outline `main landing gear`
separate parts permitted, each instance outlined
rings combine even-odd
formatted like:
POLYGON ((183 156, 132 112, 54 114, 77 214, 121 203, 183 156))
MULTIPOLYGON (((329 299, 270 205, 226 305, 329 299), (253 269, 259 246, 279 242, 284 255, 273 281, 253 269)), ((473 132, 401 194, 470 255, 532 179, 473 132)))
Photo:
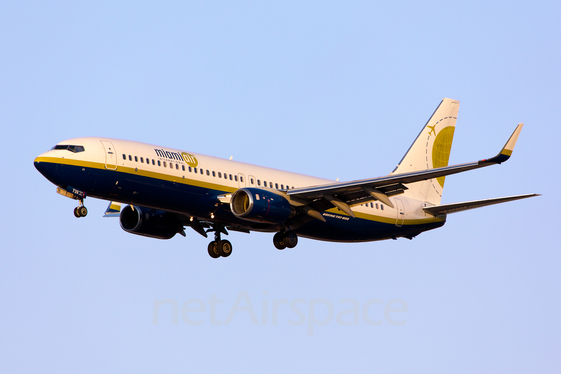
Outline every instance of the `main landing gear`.
POLYGON ((221 240, 221 232, 220 228, 216 227, 212 230, 214 231, 215 240, 209 243, 208 248, 208 253, 212 258, 227 257, 232 253, 232 244, 227 240, 221 240))
POLYGON ((280 250, 282 250, 286 248, 293 248, 297 245, 298 241, 298 237, 294 233, 288 232, 281 232, 283 231, 276 233, 273 238, 273 242, 275 247, 280 250))

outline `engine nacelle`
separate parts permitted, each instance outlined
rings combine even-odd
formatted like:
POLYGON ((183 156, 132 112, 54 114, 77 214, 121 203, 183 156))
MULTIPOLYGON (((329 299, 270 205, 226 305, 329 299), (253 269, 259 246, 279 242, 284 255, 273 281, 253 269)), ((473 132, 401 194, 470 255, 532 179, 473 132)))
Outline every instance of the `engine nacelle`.
POLYGON ((232 195, 230 204, 231 210, 236 217, 250 221, 270 223, 283 223, 289 218, 294 215, 295 211, 287 199, 280 195, 270 191, 254 188, 241 188, 232 195))
POLYGON ((176 233, 180 232, 183 226, 179 220, 171 213, 164 211, 150 209, 148 208, 128 205, 120 212, 120 224, 122 229, 129 233, 155 238, 160 239, 169 239, 175 236, 176 233))

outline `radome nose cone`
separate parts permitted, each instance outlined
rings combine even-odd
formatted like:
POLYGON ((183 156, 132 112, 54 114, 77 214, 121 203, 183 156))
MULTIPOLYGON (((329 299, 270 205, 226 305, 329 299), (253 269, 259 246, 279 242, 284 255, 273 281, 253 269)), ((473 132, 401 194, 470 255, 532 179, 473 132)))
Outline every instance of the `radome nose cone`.
POLYGON ((43 164, 39 161, 39 157, 37 157, 34 161, 34 165, 35 167, 39 172, 43 174, 42 169, 42 165, 40 164, 43 164))
POLYGON ((56 169, 57 169, 56 165, 49 162, 45 162, 40 160, 40 156, 34 160, 34 165, 37 170, 46 178, 52 182, 56 184, 54 181, 54 178, 56 173, 56 169))

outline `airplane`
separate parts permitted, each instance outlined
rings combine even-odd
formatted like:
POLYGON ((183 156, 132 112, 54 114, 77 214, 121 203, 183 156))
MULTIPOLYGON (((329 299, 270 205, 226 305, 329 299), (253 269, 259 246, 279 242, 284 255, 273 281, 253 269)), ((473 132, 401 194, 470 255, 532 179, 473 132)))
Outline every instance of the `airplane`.
POLYGON ((132 141, 94 137, 75 138, 61 142, 34 160, 34 165, 40 173, 56 186, 59 194, 80 201, 73 214, 77 217, 85 217, 88 213, 83 201, 87 196, 110 201, 105 216, 118 216, 122 229, 129 233, 160 239, 170 239, 178 233, 186 237, 185 226, 205 237, 214 232, 214 238, 206 248, 211 258, 228 257, 232 252, 232 244, 221 237, 232 231, 248 233, 253 231, 274 233, 273 244, 279 250, 296 247, 299 237, 336 242, 363 242, 401 238, 412 239, 421 233, 444 226, 448 214, 540 195, 529 194, 441 205, 445 176, 502 163, 510 158, 523 125, 519 124, 499 153, 495 157, 474 162, 448 166, 459 106, 459 101, 444 98, 394 170, 386 176, 342 182, 293 173, 220 158, 132 141))

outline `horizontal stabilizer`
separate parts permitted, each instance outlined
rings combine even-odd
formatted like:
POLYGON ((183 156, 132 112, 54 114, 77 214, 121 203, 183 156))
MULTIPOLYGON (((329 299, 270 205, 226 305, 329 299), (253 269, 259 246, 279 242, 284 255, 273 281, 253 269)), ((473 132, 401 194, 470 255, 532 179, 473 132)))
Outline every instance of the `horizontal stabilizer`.
POLYGON ((521 195, 489 199, 479 200, 466 202, 447 204, 430 207, 423 208, 423 210, 429 214, 436 216, 443 214, 453 213, 477 208, 511 201, 537 196, 541 196, 538 194, 528 194, 524 195, 521 195))
POLYGON ((104 217, 120 217, 121 203, 115 202, 111 201, 104 214, 104 217))

